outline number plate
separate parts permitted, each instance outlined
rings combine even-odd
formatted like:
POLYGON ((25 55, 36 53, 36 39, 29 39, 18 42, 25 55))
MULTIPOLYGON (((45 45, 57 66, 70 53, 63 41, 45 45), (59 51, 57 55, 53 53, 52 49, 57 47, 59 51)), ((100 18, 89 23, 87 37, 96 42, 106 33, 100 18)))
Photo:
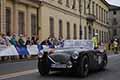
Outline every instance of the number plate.
POLYGON ((66 64, 51 64, 51 68, 66 68, 66 64))

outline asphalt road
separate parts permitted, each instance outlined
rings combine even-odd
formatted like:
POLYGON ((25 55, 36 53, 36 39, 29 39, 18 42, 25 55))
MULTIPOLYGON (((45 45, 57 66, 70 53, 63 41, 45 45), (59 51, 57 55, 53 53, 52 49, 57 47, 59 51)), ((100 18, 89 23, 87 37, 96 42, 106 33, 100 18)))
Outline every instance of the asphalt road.
POLYGON ((27 61, 22 62, 10 63, 0 64, 0 80, 120 80, 120 55, 109 55, 109 60, 107 68, 105 71, 96 72, 92 73, 87 77, 86 78, 82 78, 70 75, 71 74, 66 74, 58 72, 56 72, 50 73, 52 74, 46 77, 43 77, 39 75, 37 68, 37 60, 27 61))

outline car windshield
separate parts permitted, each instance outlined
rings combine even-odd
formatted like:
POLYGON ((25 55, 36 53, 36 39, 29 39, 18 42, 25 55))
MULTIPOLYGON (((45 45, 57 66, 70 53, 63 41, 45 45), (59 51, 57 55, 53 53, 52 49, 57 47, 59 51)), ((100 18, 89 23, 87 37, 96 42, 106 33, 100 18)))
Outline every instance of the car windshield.
POLYGON ((66 40, 65 39, 63 48, 74 48, 87 49, 93 49, 94 48, 93 44, 91 40, 66 40))

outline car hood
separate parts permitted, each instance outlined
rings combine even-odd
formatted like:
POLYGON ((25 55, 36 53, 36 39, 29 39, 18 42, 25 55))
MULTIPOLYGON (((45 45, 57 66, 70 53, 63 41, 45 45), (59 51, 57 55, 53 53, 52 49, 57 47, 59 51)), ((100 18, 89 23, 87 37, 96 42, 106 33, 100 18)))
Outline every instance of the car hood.
POLYGON ((56 62, 59 63, 67 63, 70 59, 71 54, 63 52, 64 53, 56 53, 48 55, 56 62))
POLYGON ((55 49, 53 54, 51 54, 49 55, 51 59, 55 61, 55 62, 62 63, 68 63, 66 62, 70 61, 71 55, 75 52, 73 51, 78 51, 80 53, 83 51, 89 51, 84 49, 71 48, 67 49, 69 48, 65 49, 67 48, 62 49, 64 48, 60 49, 55 49))

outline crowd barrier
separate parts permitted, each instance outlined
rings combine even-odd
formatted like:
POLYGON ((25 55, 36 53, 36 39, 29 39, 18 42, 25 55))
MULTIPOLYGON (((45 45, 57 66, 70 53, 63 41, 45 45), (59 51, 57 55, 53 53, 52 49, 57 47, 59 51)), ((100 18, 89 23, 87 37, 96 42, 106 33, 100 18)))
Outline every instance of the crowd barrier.
POLYGON ((39 51, 38 45, 33 45, 25 47, 20 47, 16 46, 16 47, 12 45, 13 46, 8 46, 0 45, 0 57, 1 57, 5 56, 3 57, 8 56, 13 56, 26 55, 37 55, 39 51))
MULTIPOLYGON (((22 47, 18 46, 12 46, 14 45, 8 46, 0 45, 0 57, 5 56, 3 57, 8 56, 13 56, 24 55, 22 56, 27 55, 37 55, 41 49, 45 48, 44 47, 40 45, 30 45, 22 47)), ((63 44, 61 44, 63 45, 58 47, 62 47, 66 48, 67 46, 67 48, 72 47, 79 47, 85 49, 93 49, 94 48, 93 44, 91 40, 65 40, 63 44)), ((51 47, 50 45, 49 47, 51 47)))

